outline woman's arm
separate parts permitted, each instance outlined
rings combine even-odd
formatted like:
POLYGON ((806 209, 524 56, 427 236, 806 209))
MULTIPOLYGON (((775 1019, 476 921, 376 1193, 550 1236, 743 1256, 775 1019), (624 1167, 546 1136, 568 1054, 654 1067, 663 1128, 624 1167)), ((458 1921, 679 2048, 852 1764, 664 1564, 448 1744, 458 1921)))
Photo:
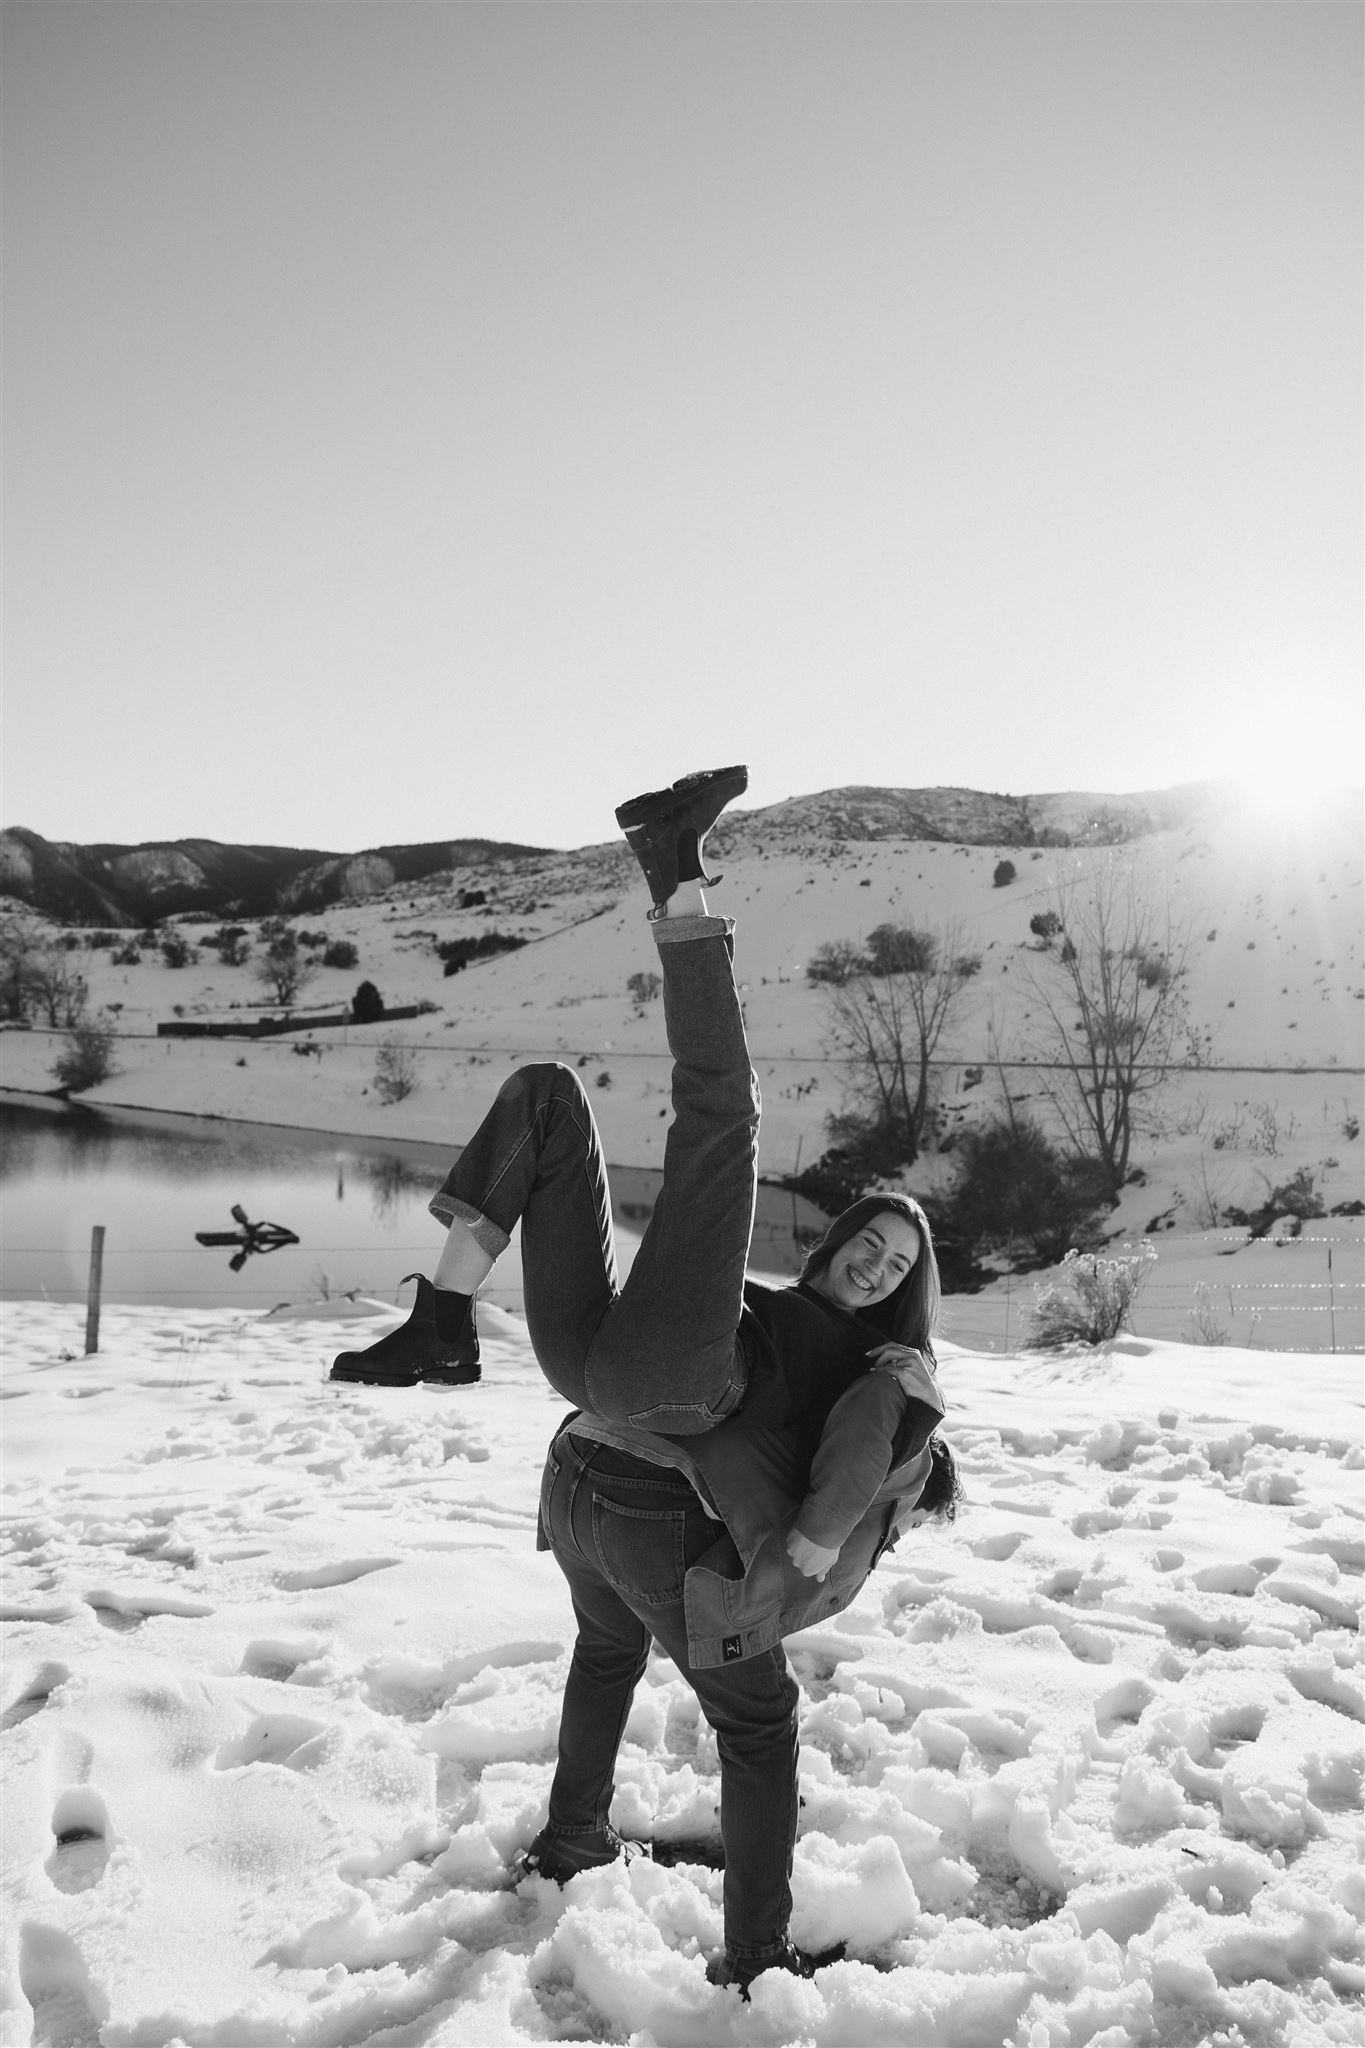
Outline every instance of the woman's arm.
POLYGON ((831 1410, 812 1465, 810 1484, 787 1539, 787 1556, 805 1576, 823 1578, 837 1557, 839 1549, 872 1502, 890 1470, 894 1435, 907 1399, 895 1375, 875 1370, 857 1381, 831 1410))

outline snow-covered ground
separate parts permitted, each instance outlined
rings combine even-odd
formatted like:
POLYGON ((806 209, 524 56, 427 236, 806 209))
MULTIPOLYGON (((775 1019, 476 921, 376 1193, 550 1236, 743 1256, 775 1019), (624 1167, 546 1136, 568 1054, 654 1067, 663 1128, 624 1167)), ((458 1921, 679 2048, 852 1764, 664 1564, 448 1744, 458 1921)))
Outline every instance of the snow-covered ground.
POLYGON ((804 1691, 802 1824, 794 1877, 796 1938, 848 1951, 809 1982, 770 1974, 745 2006, 704 1979, 721 1934, 714 1745, 689 1690, 661 1658, 642 1682, 622 1753, 615 1818, 660 1846, 660 1860, 509 1889, 509 1866, 542 1821, 572 1628, 564 1582, 532 1540, 540 1457, 559 1413, 514 1315, 485 1310, 485 1383, 461 1392, 340 1389, 324 1379, 332 1351, 385 1326, 106 1308, 100 1354, 85 1359, 78 1311, 22 1302, 6 1307, 5 2048, 470 2048, 593 2040, 690 2048, 746 2043, 838 2048, 1317 2048, 1363 2038, 1361 1361, 1127 1339, 1076 1358, 986 1357, 948 1346, 941 1374, 969 1499, 956 1525, 907 1538, 843 1617, 790 1643, 804 1691))

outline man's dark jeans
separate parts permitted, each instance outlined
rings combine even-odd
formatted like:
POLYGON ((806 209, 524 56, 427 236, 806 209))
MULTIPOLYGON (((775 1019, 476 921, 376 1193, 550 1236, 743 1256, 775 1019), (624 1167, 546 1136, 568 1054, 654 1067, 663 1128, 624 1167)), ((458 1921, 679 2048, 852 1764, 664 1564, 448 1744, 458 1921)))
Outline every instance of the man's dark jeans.
POLYGON ((556 1833, 592 1832, 608 1824, 617 1754, 634 1692, 654 1638, 695 1691, 716 1737, 720 1762, 726 1951, 735 1956, 765 1960, 780 1953, 792 1908, 789 1884, 798 1808, 798 1688, 781 1647, 731 1664, 694 1671, 688 1661, 683 1595, 684 1572, 715 1540, 717 1529, 689 1485, 663 1467, 652 1477, 632 1470, 637 1461, 571 1434, 572 1424, 551 1445, 542 1486, 541 1523, 570 1588, 579 1631, 565 1692, 559 1736, 559 1760, 550 1796, 549 1824, 556 1833))
POLYGON ((444 1222, 462 1221, 485 1250, 496 1257, 520 1220, 526 1316, 533 1350, 549 1382, 570 1402, 608 1419, 679 1435, 704 1432, 729 1413, 743 1395, 746 1373, 737 1340, 755 1201, 759 1101, 733 976, 728 920, 696 916, 654 924, 662 972, 664 1024, 672 1059, 673 1120, 666 1138, 662 1188, 625 1285, 618 1288, 606 1167, 591 1107, 575 1072, 555 1062, 524 1066, 509 1078, 430 1206, 444 1222))

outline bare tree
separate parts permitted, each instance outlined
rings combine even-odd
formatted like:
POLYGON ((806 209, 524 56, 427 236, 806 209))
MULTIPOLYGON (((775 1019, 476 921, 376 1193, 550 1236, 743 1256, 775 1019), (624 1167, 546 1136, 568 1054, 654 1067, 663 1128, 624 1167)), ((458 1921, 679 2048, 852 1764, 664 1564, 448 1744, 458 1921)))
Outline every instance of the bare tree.
POLYGON ((404 1099, 413 1092, 417 1084, 417 1062, 413 1048, 400 1041, 391 1039, 383 1042, 376 1051, 373 1083, 376 1093, 384 1104, 389 1105, 404 1099))
POLYGON ((1201 1057, 1202 1048, 1191 1029, 1183 983, 1190 940, 1189 924, 1174 922, 1163 893, 1130 865, 1111 856, 1058 878, 1055 899, 1059 946, 1039 955, 1026 976, 1045 1016, 1035 1049, 1060 1070, 1044 1088, 1077 1152, 1099 1166, 1111 1195, 1117 1197, 1127 1175, 1133 1139, 1177 1063, 1201 1057))
POLYGON ((30 999, 25 974, 27 963, 47 942, 45 933, 31 914, 21 911, 0 914, 0 1014, 9 1019, 21 1020, 26 1018, 30 999))
POLYGON ((968 978, 959 928, 953 924, 938 932, 901 934, 905 944, 891 944, 889 927, 879 927, 873 957, 889 963, 881 973, 871 967, 828 989, 829 1043, 846 1064, 848 1101, 843 1118, 831 1120, 831 1136, 847 1135, 850 1120, 879 1138, 887 1157, 911 1164, 921 1149, 931 1109, 931 1061, 968 978))
POLYGON ((272 992, 276 1001, 283 1006, 290 1005, 302 989, 318 972, 317 962, 302 950, 297 934, 288 927, 273 921, 261 926, 261 936, 266 942, 264 951, 256 963, 256 974, 261 983, 272 992))
POLYGON ((31 915, 20 911, 0 919, 0 1014, 26 1020, 33 1011, 44 1017, 52 1030, 73 1028, 81 1019, 87 1006, 88 984, 73 964, 72 951, 55 943, 50 931, 31 915))

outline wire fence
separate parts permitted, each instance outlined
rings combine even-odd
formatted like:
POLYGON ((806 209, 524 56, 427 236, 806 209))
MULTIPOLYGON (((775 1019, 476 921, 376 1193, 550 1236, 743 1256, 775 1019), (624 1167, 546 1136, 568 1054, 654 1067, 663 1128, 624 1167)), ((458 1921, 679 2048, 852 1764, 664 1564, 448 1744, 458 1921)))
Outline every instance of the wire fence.
MULTIPOLYGON (((1157 1258, 1136 1297, 1131 1318, 1132 1334, 1153 1339, 1303 1353, 1365 1352, 1365 1237, 1337 1227, 1332 1234, 1252 1241, 1244 1230, 1162 1237, 1152 1246, 1157 1258), (1236 1255, 1238 1264, 1224 1275, 1216 1263, 1220 1256, 1236 1255)), ((203 1247, 122 1245, 108 1240, 103 1247, 103 1300, 108 1307, 162 1301, 254 1312, 300 1296, 299 1284, 272 1275, 267 1253, 249 1278, 211 1280, 206 1273, 203 1247), (169 1282, 164 1262, 145 1280, 135 1273, 136 1261, 174 1262, 169 1282), (197 1261, 204 1276, 193 1285, 185 1261, 197 1261)), ((951 1341, 971 1351, 1006 1354, 1026 1346, 1037 1288, 1056 1281, 1056 1269, 1033 1275, 1005 1274, 978 1293, 946 1296, 942 1331, 951 1341)), ((431 1239, 419 1245, 384 1244, 382 1262, 392 1279, 374 1271, 379 1259, 353 1245, 308 1245, 314 1278, 329 1260, 362 1273, 367 1258, 375 1279, 340 1279, 328 1289, 331 1299, 356 1292, 397 1304, 404 1293, 399 1275, 430 1264, 431 1239)), ((36 1281, 0 1287, 2 1299, 84 1304, 88 1293, 83 1247, 7 1247, 7 1255, 51 1261, 50 1280, 38 1268, 36 1281)), ((520 1270, 513 1258, 506 1275, 485 1292, 502 1306, 521 1307, 520 1270)), ((621 1244, 621 1272, 628 1271, 632 1245, 621 1244)))
MULTIPOLYGON (((248 1309, 262 1303, 277 1304, 287 1292, 297 1299, 298 1286, 270 1280, 272 1253, 259 1253, 250 1261, 257 1278, 217 1282, 208 1276, 210 1266, 217 1273, 223 1254, 199 1247, 120 1245, 106 1240, 103 1249, 103 1300, 106 1305, 145 1303, 151 1300, 248 1309), (194 1261, 202 1276, 195 1282, 167 1281, 163 1261, 194 1261), (149 1262, 158 1261, 157 1269, 148 1274, 149 1262), (143 1270, 139 1276, 132 1270, 140 1263, 143 1270)), ((41 1300, 67 1304, 86 1301, 88 1284, 83 1272, 89 1248, 75 1244, 47 1247, 7 1244, 4 1257, 11 1262, 51 1261, 48 1271, 37 1265, 22 1283, 0 1285, 0 1301, 41 1300)), ((360 1293, 371 1299, 398 1300, 402 1283, 376 1276, 375 1284, 347 1277, 323 1294, 315 1288, 319 1300, 360 1293)), ((380 1254, 362 1254, 355 1245, 310 1245, 305 1248, 315 1272, 327 1259, 363 1267, 366 1256, 374 1266, 380 1254)), ((433 1243, 429 1237, 423 1244, 406 1246, 385 1243, 381 1256, 386 1267, 400 1261, 407 1270, 430 1263, 433 1243)))
MULTIPOLYGON (((1129 1326, 1134 1336, 1196 1344, 1307 1353, 1365 1352, 1365 1237, 1338 1227, 1332 1234, 1253 1240, 1242 1230, 1158 1238, 1151 1246, 1157 1258, 1135 1297, 1129 1326), (1218 1259, 1234 1255, 1238 1267, 1220 1270, 1218 1259)), ((945 1301, 944 1334, 965 1348, 988 1353, 1014 1352, 1026 1345, 1038 1290, 1057 1281, 1056 1268, 1036 1275, 1004 1275, 980 1294, 951 1296, 945 1301)))
MULTIPOLYGON (((518 1045, 429 1036, 416 1037, 405 1028, 402 1041, 414 1052, 513 1061, 572 1058, 584 1052, 596 1060, 609 1051, 618 1059, 672 1062, 666 1045, 636 1046, 619 1039, 567 1046, 562 1037, 553 1044, 518 1045)), ((1288 1076, 1320 1075, 1336 1079, 1365 1078, 1365 1067, 1330 1060, 1280 1063, 1225 1063, 1210 1059, 1205 1061, 1136 1062, 1135 1072, 1216 1075, 1288 1076)), ((1070 1072, 1069 1062, 963 1053, 930 1057, 928 1067, 946 1072, 982 1067, 1024 1073, 1070 1072)), ((258 1039, 243 1028, 239 1043, 254 1055, 325 1049, 302 1019, 297 1026, 258 1039)), ((755 1066, 847 1067, 847 1053, 767 1050, 755 1043, 750 1049, 755 1066)), ((238 1048, 236 1038, 169 1037, 152 1029, 120 1028, 116 1032, 117 1041, 144 1041, 175 1049, 238 1048)), ((377 1051, 384 1019, 371 1026, 351 1024, 328 1033, 327 1044, 377 1051)), ((70 1033, 64 1028, 34 1024, 23 1027, 24 1034, 64 1042, 70 1033)), ((405 1021, 409 1013, 394 1013, 389 1022, 405 1021)))

